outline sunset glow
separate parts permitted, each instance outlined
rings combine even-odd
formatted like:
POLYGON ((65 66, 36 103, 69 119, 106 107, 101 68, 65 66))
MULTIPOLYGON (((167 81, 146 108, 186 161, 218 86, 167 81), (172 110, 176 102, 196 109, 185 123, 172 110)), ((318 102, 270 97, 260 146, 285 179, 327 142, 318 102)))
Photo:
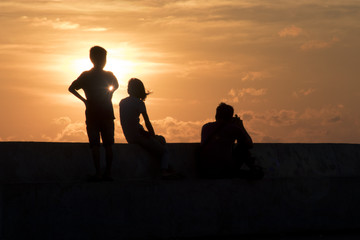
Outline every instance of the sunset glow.
POLYGON ((87 141, 84 112, 84 104, 68 92, 69 85, 83 72, 92 68, 88 50, 95 45, 103 46, 108 52, 105 70, 112 71, 117 78, 120 86, 114 93, 113 101, 116 118, 116 142, 125 142, 119 122, 119 101, 127 95, 127 81, 133 77, 139 78, 152 93, 146 100, 147 109, 156 133, 164 135, 169 142, 199 142, 201 125, 209 121, 214 121, 215 109, 221 101, 233 105, 255 142, 335 142, 360 143, 359 75, 358 59, 360 55, 360 2, 350 0, 336 1, 314 1, 217 0, 203 1, 184 0, 172 1, 83 1, 54 0, 38 1, 2 0, 0 4, 1 11, 0 62, 0 106, 2 113, 0 120, 0 141, 87 141))
MULTIPOLYGON (((125 84, 128 82, 121 82, 133 73, 135 65, 136 65, 134 62, 121 60, 117 59, 109 59, 106 64, 104 70, 110 71, 114 73, 116 77, 120 80, 119 84, 125 84)), ((91 69, 93 66, 89 58, 80 58, 82 59, 78 59, 74 60, 72 65, 74 74, 81 73, 82 71, 91 69)))

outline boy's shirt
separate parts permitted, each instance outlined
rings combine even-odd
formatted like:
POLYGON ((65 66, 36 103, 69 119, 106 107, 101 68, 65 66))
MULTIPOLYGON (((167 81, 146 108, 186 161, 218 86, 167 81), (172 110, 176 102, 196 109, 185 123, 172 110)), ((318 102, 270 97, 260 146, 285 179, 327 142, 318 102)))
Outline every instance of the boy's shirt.
POLYGON ((87 121, 104 119, 115 119, 112 102, 112 93, 109 89, 111 85, 114 89, 118 88, 118 82, 116 78, 112 72, 108 71, 100 70, 95 70, 94 68, 88 71, 85 71, 71 84, 76 90, 83 89, 87 100, 86 109, 85 113, 87 121))

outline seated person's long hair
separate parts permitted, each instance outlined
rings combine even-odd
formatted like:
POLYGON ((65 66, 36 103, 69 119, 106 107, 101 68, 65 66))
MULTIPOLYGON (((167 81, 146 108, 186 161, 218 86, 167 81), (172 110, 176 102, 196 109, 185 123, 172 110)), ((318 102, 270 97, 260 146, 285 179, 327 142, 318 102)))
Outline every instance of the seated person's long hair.
POLYGON ((144 85, 140 79, 135 78, 131 78, 128 83, 128 90, 127 90, 129 95, 138 98, 143 101, 145 101, 146 97, 151 93, 148 91, 146 91, 144 85))

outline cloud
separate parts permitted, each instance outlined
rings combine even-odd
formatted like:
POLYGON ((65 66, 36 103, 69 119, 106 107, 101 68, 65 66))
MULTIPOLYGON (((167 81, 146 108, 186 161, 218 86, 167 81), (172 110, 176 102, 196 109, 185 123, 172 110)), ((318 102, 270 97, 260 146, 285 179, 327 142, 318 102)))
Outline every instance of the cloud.
POLYGON ((153 126, 157 134, 163 135, 166 138, 167 142, 200 142, 200 136, 202 127, 205 123, 211 120, 197 121, 183 121, 175 119, 171 117, 167 117, 160 120, 156 120, 152 121, 153 126))
POLYGON ((221 100, 222 102, 233 103, 238 103, 240 99, 244 98, 248 96, 253 97, 257 97, 265 95, 267 91, 267 89, 263 88, 258 89, 254 88, 244 88, 240 89, 230 89, 230 91, 228 93, 228 97, 221 100))
POLYGON ((289 109, 273 109, 262 112, 260 111, 241 111, 237 113, 243 120, 245 126, 255 142, 312 142, 344 142, 349 141, 349 133, 354 132, 353 123, 355 121, 352 116, 346 116, 343 105, 339 104, 340 105, 331 105, 318 108, 307 108, 302 111, 297 111, 289 109))
POLYGON ((267 122, 271 125, 269 126, 288 126, 293 125, 296 123, 298 114, 296 111, 292 110, 289 110, 283 109, 279 111, 269 111, 266 118, 267 122))
POLYGON ((42 138, 48 141, 57 142, 86 142, 88 138, 87 139, 86 127, 85 123, 81 122, 72 122, 71 118, 64 116, 66 117, 60 117, 52 120, 52 123, 57 126, 60 130, 55 134, 55 137, 48 136, 46 135, 42 135, 42 138))
POLYGON ((206 60, 202 61, 189 61, 185 66, 181 66, 175 70, 179 72, 177 76, 181 78, 186 78, 193 75, 194 74, 200 72, 210 72, 213 74, 219 72, 223 73, 224 74, 228 72, 232 72, 233 70, 237 68, 238 67, 234 64, 228 61, 210 61, 206 60))
POLYGON ((53 123, 55 123, 57 125, 67 125, 71 123, 71 119, 68 117, 58 117, 60 118, 53 119, 53 123))
MULTIPOLYGON (((343 142, 356 141, 359 132, 358 128, 360 121, 356 116, 347 116, 344 111, 345 107, 340 104, 336 105, 330 105, 319 108, 307 108, 302 111, 298 111, 290 109, 272 109, 264 111, 251 111, 247 110, 241 111, 235 111, 244 122, 245 127, 255 142, 281 142, 285 143, 296 142, 343 142)), ((199 121, 183 121, 169 116, 162 119, 153 120, 152 124, 155 130, 156 134, 163 135, 169 143, 179 143, 200 142, 201 128, 205 123, 214 121, 214 119, 206 119, 199 121)), ((60 142, 88 142, 85 123, 81 122, 74 122, 68 117, 65 116, 53 119, 52 124, 58 129, 51 135, 55 137, 47 135, 41 135, 41 141, 60 142)), ((115 122, 115 143, 126 143, 119 120, 115 122)), ((30 136, 35 141, 40 139, 30 136)), ((11 140, 9 137, 4 140, 11 140)))
POLYGON ((26 16, 22 16, 24 17, 21 17, 21 20, 31 23, 31 25, 38 27, 39 26, 44 26, 51 27, 55 29, 62 30, 70 30, 79 28, 80 25, 76 23, 73 23, 69 21, 65 21, 59 18, 55 18, 54 20, 50 19, 46 18, 48 17, 44 17, 38 18, 40 17, 35 17, 31 18, 26 16))
POLYGON ((289 27, 287 27, 278 32, 279 36, 282 37, 288 37, 288 36, 292 37, 296 37, 300 35, 303 31, 302 29, 293 25, 289 27))
MULTIPOLYGON (((155 131, 159 135, 163 135, 169 143, 180 142, 200 142, 200 135, 202 126, 206 123, 214 120, 194 121, 183 121, 175 119, 171 117, 167 117, 165 118, 151 121, 155 131)), ((85 123, 81 122, 74 122, 68 117, 64 116, 52 120, 53 124, 59 127, 54 137, 46 135, 42 135, 42 141, 59 142, 88 142, 85 123)), ((122 128, 119 121, 115 121, 115 143, 126 143, 126 140, 123 134, 122 128)), ((144 126, 144 122, 140 124, 144 126)))
POLYGON ((332 46, 336 43, 340 41, 338 38, 334 37, 332 39, 328 41, 312 40, 308 41, 301 45, 301 49, 305 51, 307 50, 316 49, 321 49, 328 48, 332 46))
POLYGON ((295 124, 298 118, 298 112, 291 110, 284 109, 278 110, 273 109, 267 111, 263 113, 256 113, 252 111, 248 111, 239 113, 239 114, 243 120, 260 122, 269 126, 270 127, 290 126, 295 124))
POLYGON ((303 89, 296 91, 294 91, 292 95, 297 98, 303 96, 307 96, 315 92, 316 90, 314 88, 310 88, 308 89, 303 89))
POLYGON ((84 30, 84 31, 93 32, 103 32, 109 30, 107 28, 99 27, 97 28, 89 28, 84 30))
POLYGON ((251 88, 242 88, 237 91, 237 95, 241 97, 246 96, 244 95, 258 96, 265 95, 267 91, 267 89, 263 88, 259 89, 251 88))
POLYGON ((244 77, 241 78, 242 81, 252 81, 260 79, 264 77, 264 73, 260 72, 249 72, 245 74, 244 77))
POLYGON ((300 119, 308 121, 309 120, 316 120, 318 125, 326 126, 327 125, 341 122, 343 117, 342 116, 342 112, 344 108, 344 106, 340 104, 339 105, 333 106, 327 106, 320 109, 307 108, 299 117, 300 119))

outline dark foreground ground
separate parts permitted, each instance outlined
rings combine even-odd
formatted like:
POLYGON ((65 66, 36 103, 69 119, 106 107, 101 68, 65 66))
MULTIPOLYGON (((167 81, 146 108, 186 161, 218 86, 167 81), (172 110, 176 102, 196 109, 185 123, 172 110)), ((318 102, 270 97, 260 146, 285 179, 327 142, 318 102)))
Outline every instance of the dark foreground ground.
POLYGON ((322 234, 318 233, 308 234, 295 234, 273 235, 254 235, 250 236, 248 235, 233 237, 216 237, 212 236, 196 238, 176 239, 170 239, 173 240, 359 240, 360 238, 360 230, 359 233, 332 233, 322 234))
POLYGON ((360 239, 360 144, 256 144, 252 152, 265 172, 265 178, 259 181, 251 181, 244 179, 222 179, 218 180, 198 179, 197 174, 195 154, 198 144, 169 144, 169 153, 176 171, 184 175, 184 179, 179 181, 159 181, 159 162, 151 158, 147 152, 136 145, 117 143, 114 147, 113 182, 90 183, 86 181, 86 175, 94 170, 88 145, 79 143, 44 143, 0 142, 0 151, 3 155, 0 159, 0 240, 20 239, 83 240, 129 240, 141 239, 148 240, 294 240, 347 240, 360 239))

